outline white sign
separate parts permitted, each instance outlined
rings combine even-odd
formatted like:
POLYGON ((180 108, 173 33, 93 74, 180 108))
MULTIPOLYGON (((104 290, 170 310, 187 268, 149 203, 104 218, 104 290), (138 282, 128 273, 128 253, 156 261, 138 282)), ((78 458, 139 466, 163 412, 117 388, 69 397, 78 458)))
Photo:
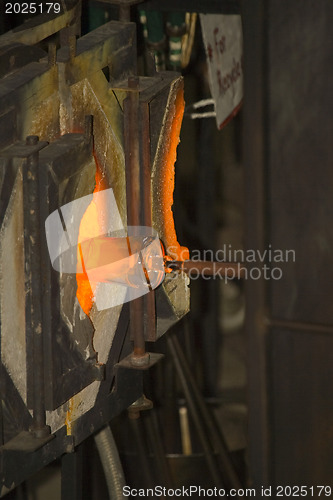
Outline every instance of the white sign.
POLYGON ((241 19, 239 15, 200 14, 200 18, 207 59, 211 93, 215 103, 216 118, 218 128, 221 129, 238 111, 242 103, 243 95, 243 43, 241 19))

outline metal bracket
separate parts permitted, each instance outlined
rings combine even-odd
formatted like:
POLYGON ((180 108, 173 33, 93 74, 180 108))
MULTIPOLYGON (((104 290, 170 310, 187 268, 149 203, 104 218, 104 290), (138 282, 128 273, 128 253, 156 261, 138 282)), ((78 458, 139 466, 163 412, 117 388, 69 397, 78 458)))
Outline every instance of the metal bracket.
POLYGON ((142 370, 146 370, 150 368, 158 362, 164 357, 164 354, 158 353, 147 352, 141 357, 135 356, 132 353, 128 356, 122 359, 115 367, 120 367, 129 369, 142 370), (142 358, 142 363, 137 361, 142 358))
POLYGON ((46 444, 52 440, 55 436, 51 434, 41 437, 36 437, 32 431, 22 431, 12 439, 0 448, 5 451, 10 451, 31 453, 41 448, 46 444))

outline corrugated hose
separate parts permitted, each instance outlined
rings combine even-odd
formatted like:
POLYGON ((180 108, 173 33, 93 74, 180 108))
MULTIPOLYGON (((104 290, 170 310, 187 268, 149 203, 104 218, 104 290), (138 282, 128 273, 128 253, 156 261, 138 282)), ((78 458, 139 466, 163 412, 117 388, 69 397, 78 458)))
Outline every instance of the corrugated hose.
POLYGON ((95 436, 95 441, 102 464, 108 488, 110 500, 123 500, 123 488, 126 484, 124 474, 120 460, 118 450, 110 427, 108 425, 100 430, 95 436))

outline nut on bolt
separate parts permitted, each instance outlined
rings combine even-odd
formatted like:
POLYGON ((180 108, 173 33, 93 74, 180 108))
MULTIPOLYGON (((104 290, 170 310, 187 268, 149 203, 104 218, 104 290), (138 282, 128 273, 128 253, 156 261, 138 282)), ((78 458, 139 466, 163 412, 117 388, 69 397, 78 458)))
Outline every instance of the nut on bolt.
POLYGON ((130 360, 132 366, 140 367, 148 365, 150 361, 150 355, 147 351, 146 353, 138 355, 138 354, 133 353, 130 360))
POLYGON ((130 419, 136 419, 140 417, 140 412, 142 411, 149 410, 153 408, 153 404, 151 400, 150 400, 143 394, 142 396, 128 407, 128 414, 130 419))

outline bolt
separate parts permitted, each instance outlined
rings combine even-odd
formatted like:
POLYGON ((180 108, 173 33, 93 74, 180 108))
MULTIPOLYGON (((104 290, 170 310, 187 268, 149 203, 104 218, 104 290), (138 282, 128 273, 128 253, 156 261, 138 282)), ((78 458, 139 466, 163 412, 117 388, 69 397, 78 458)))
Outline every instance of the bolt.
POLYGON ((128 410, 128 417, 132 420, 134 420, 140 418, 140 411, 136 410, 128 410))
POLYGON ((149 410, 152 409, 153 405, 152 401, 145 397, 144 393, 140 398, 131 404, 128 408, 128 415, 130 419, 138 419, 140 416, 140 412, 145 410, 149 410))

